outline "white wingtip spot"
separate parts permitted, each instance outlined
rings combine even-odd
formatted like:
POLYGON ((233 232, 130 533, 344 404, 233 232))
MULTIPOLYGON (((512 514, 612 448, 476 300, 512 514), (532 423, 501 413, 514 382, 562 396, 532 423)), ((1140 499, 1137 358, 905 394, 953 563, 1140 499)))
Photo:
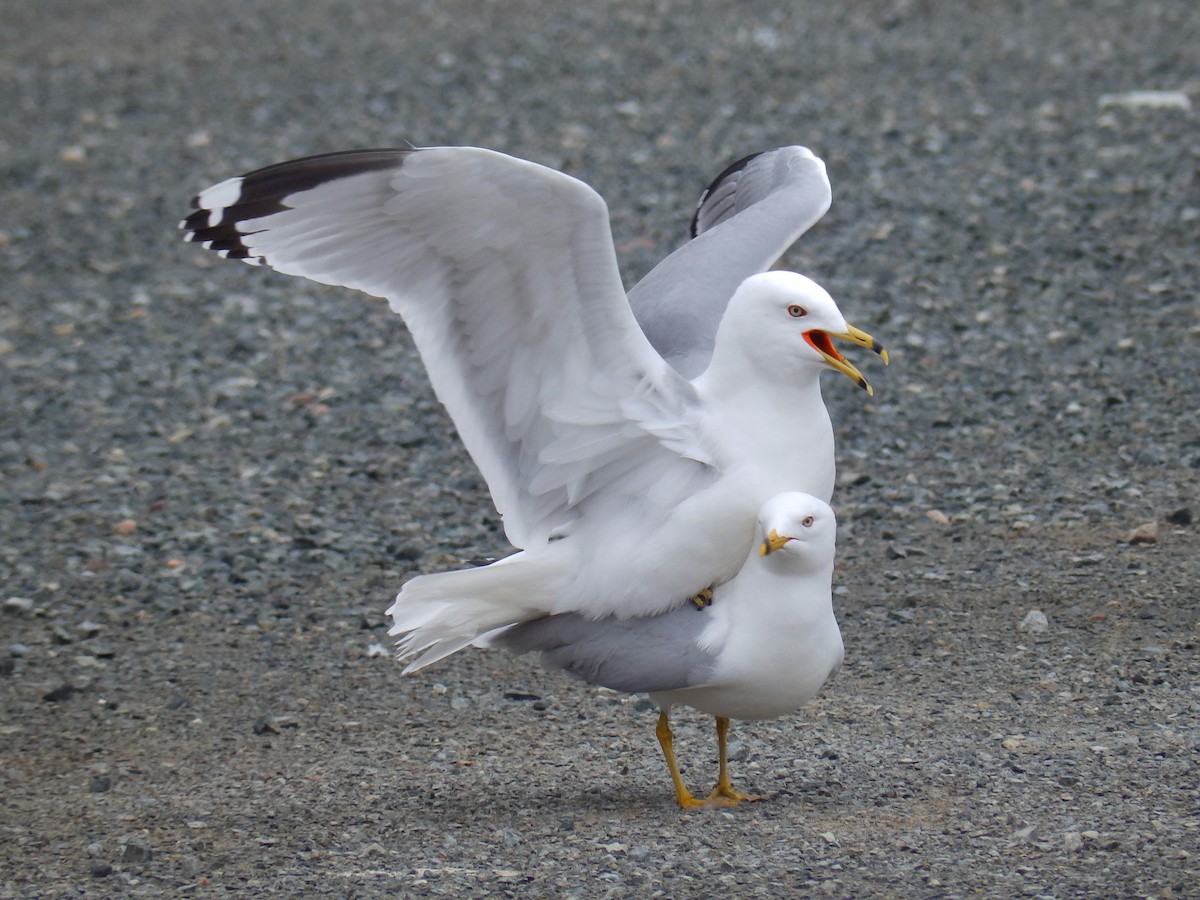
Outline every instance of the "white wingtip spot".
POLYGON ((212 222, 210 217, 210 226, 220 222, 220 215, 224 209, 237 203, 240 198, 242 188, 243 178, 239 176, 225 180, 200 192, 197 198, 198 204, 201 208, 207 209, 217 216, 216 223, 212 222))

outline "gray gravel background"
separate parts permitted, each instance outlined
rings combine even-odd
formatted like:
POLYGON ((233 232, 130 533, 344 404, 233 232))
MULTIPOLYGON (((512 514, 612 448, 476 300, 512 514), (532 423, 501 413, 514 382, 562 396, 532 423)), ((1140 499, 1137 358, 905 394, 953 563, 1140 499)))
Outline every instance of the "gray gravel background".
MULTIPOLYGON (((1200 18, 1193 2, 598 2, 561 12, 539 2, 280 3, 10 0, 0 25, 0 578, 0 897, 212 895, 762 895, 966 897, 1195 896, 1200 860, 1197 595, 1200 591, 1199 261, 1200 147, 1195 109, 1134 107, 1104 97, 1149 88, 1200 97, 1200 18), (825 389, 840 435, 838 599, 848 665, 804 715, 735 728, 735 779, 773 802, 686 815, 674 807, 645 704, 542 672, 532 660, 472 651, 411 680, 372 646, 386 642, 382 612, 405 577, 507 549, 484 487, 434 400, 403 327, 376 302, 210 258, 173 231, 193 192, 213 181, 295 155, 404 142, 484 145, 567 169, 605 194, 629 283, 682 240, 695 195, 729 160, 758 149, 804 142, 829 163, 835 208, 788 258, 829 287, 852 319, 891 346, 892 368, 861 359, 878 390, 873 401, 833 376, 825 389), (1132 528, 1157 521, 1157 544, 1127 544, 1132 528)), ((702 790, 716 774, 710 723, 685 711, 678 728, 688 781, 702 790)))

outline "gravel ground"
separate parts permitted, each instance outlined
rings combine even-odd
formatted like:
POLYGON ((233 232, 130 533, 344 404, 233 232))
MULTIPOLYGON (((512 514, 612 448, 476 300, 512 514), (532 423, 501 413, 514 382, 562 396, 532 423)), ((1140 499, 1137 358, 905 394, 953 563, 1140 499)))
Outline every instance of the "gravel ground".
MULTIPOLYGON (((1200 578, 1199 132, 1200 22, 1193 0, 1017 2, 597 2, 559 14, 532 0, 173 4, 134 0, 9 0, 0 37, 0 529, 0 795, 0 897, 281 895, 874 896, 1194 896, 1200 873, 1200 668, 1196 656, 1200 578), (405 577, 507 550, 484 486, 433 398, 404 328, 376 302, 211 258, 173 231, 193 192, 215 180, 294 155, 405 142, 484 145, 567 169, 605 194, 629 283, 681 240, 698 190, 732 158, 785 143, 807 143, 829 163, 835 208, 788 258, 829 287, 849 316, 892 348, 892 368, 860 358, 877 391, 874 401, 832 376, 825 389, 840 437, 838 598, 848 663, 805 714, 734 729, 737 784, 776 795, 770 802, 684 815, 674 806, 647 704, 542 672, 531 659, 471 651, 410 679, 387 657, 383 610, 405 577), (1157 542, 1128 543, 1130 531, 1153 521, 1157 542), (1128 92, 1171 91, 1150 105, 1128 92)), ((677 728, 687 779, 700 790, 715 776, 715 745, 705 718, 682 711, 677 728)))

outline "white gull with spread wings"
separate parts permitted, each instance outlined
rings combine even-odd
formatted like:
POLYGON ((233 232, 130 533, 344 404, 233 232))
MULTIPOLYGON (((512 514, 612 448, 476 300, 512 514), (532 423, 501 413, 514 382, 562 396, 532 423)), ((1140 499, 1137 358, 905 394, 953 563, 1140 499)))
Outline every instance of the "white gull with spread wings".
POLYGON ((777 492, 804 491, 827 501, 834 479, 833 433, 820 393, 819 372, 834 367, 869 390, 866 380, 833 346, 832 336, 883 352, 869 335, 849 325, 824 289, 797 273, 761 271, 830 204, 824 164, 804 147, 783 148, 731 166, 706 192, 697 215, 698 236, 654 269, 628 299, 622 288, 604 200, 586 184, 546 167, 476 147, 344 152, 296 160, 228 180, 200 192, 183 226, 188 238, 228 257, 385 298, 408 325, 439 397, 488 484, 509 540, 522 551, 484 568, 422 576, 407 582, 389 611, 402 653, 417 669, 508 625, 560 612, 622 617, 658 614, 735 575, 751 547, 758 508, 777 492))

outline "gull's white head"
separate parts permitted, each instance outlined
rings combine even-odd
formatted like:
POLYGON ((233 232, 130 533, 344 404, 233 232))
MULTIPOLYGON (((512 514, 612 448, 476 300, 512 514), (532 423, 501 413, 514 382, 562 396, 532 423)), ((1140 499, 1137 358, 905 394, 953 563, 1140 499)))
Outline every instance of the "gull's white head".
POLYGON ((802 570, 806 571, 832 569, 836 538, 836 516, 828 504, 809 494, 797 492, 785 492, 770 498, 761 508, 758 519, 760 541, 757 552, 759 556, 766 557, 765 564, 785 567, 790 571, 802 570))
POLYGON ((785 271, 771 271, 754 275, 742 282, 730 302, 718 329, 717 346, 740 346, 743 354, 763 361, 775 371, 785 373, 794 368, 832 368, 849 377, 871 395, 872 389, 859 370, 842 356, 834 346, 831 338, 838 338, 873 350, 887 362, 887 351, 868 334, 848 324, 832 297, 819 285, 801 274, 785 271))

